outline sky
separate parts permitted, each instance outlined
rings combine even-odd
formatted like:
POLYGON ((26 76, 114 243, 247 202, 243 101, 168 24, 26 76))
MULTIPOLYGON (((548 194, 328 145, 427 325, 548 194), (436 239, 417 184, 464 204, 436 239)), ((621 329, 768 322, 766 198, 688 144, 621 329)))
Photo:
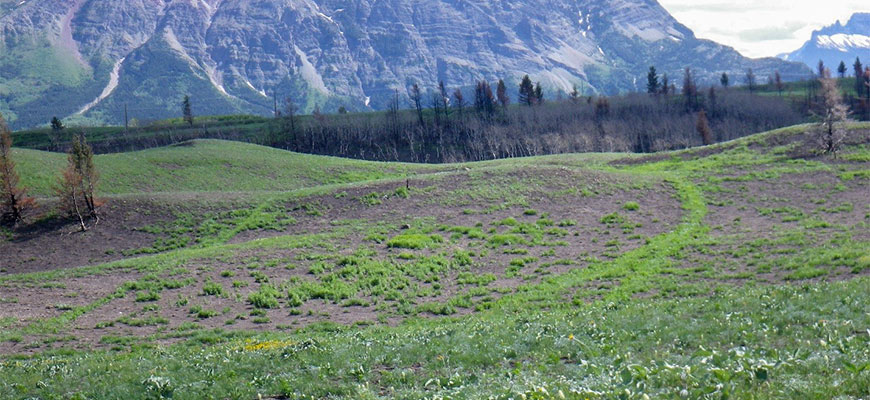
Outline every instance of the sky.
POLYGON ((793 51, 801 47, 811 37, 812 31, 834 23, 839 19, 845 24, 854 12, 870 12, 870 0, 674 0, 658 0, 662 5, 680 22, 694 31, 697 37, 712 40, 733 47, 746 56, 755 57, 775 56, 779 54, 793 51))

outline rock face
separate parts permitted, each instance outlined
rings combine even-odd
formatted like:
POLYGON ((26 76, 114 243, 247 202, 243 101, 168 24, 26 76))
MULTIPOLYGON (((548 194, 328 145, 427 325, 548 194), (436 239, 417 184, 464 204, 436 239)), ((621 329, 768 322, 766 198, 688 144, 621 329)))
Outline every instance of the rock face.
POLYGON ((234 0, 0 0, 0 111, 19 128, 46 123, 52 115, 71 116, 91 122, 122 122, 125 105, 132 119, 151 119, 178 115, 180 98, 190 93, 196 114, 249 113, 267 114, 287 96, 304 112, 319 107, 327 112, 342 106, 352 110, 384 109, 397 90, 403 99, 414 82, 429 90, 443 80, 448 87, 469 87, 477 80, 504 79, 514 88, 522 75, 529 74, 553 96, 577 86, 586 94, 644 90, 646 69, 653 65, 679 83, 683 67, 691 67, 701 82, 714 82, 723 71, 738 75, 752 67, 760 77, 779 69, 786 76, 809 73, 805 66, 774 59, 751 60, 724 46, 697 38, 653 0, 234 0))
POLYGON ((779 56, 784 60, 802 62, 815 69, 821 59, 834 75, 841 61, 845 62, 849 76, 853 74, 853 64, 858 57, 865 66, 870 60, 870 13, 855 13, 844 26, 839 20, 834 24, 812 33, 812 38, 799 49, 791 53, 779 56))

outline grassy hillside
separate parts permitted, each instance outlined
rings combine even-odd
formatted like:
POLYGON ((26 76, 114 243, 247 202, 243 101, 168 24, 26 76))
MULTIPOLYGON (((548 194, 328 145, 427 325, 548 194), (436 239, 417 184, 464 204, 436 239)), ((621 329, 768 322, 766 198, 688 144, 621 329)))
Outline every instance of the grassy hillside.
MULTIPOLYGON (((591 154, 528 158, 444 166, 444 170, 389 164, 354 163, 249 147, 251 156, 230 159, 261 187, 272 183, 260 168, 295 162, 301 172, 286 179, 324 185, 257 198, 254 206, 216 210, 191 199, 182 213, 168 214, 155 221, 125 218, 136 205, 138 214, 165 212, 161 199, 131 205, 118 198, 102 223, 87 234, 54 236, 51 243, 27 236, 27 228, 11 233, 12 241, 0 242, 0 253, 21 255, 21 261, 5 267, 0 278, 0 398, 56 397, 111 398, 349 398, 642 399, 647 398, 856 399, 870 397, 870 314, 870 207, 865 200, 870 180, 870 125, 853 126, 846 148, 838 158, 814 156, 802 150, 805 127, 795 127, 693 150, 649 155, 591 154), (52 255, 52 243, 88 239, 91 258, 110 253, 123 256, 111 263, 75 262, 78 241, 52 255), (352 177, 333 182, 322 168, 358 169, 352 177), (132 238, 149 240, 147 248, 123 247, 132 238), (112 232, 112 240, 100 241, 101 232, 112 232), (391 176, 411 173, 407 182, 391 176)), ((203 148, 239 145, 207 141, 192 146, 145 151, 125 160, 200 160, 203 148)), ((206 181, 229 182, 228 176, 187 166, 189 188, 206 181)), ((144 189, 126 173, 115 181, 124 194, 144 189)))
MULTIPOLYGON (((198 192, 203 191, 226 192, 286 191, 322 185, 347 183, 387 178, 400 178, 417 171, 433 171, 444 167, 417 166, 360 161, 293 153, 272 148, 236 142, 213 140, 197 140, 174 146, 135 152, 97 155, 94 162, 101 174, 99 192, 107 195, 118 194, 167 192, 198 192)), ((22 185, 30 188, 30 192, 35 195, 48 196, 52 194, 51 188, 58 178, 66 160, 63 154, 16 148, 15 154, 22 185)))

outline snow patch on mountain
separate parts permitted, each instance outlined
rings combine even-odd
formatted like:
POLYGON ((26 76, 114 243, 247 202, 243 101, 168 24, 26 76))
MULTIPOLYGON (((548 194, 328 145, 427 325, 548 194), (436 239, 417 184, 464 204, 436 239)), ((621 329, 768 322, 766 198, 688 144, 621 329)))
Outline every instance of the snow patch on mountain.
POLYGON ((833 49, 843 52, 847 52, 854 48, 863 48, 870 49, 870 36, 857 34, 836 34, 832 35, 821 35, 817 37, 816 41, 819 46, 822 47, 833 49))

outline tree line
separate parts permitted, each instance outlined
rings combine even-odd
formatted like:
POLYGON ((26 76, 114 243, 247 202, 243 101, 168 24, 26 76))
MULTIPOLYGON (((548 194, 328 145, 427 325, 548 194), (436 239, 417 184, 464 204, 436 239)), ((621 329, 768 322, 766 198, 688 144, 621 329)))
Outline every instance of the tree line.
MULTIPOLYGON (((806 82, 806 96, 783 95, 785 90, 798 84, 783 82, 778 72, 770 76, 767 85, 760 84, 752 69, 746 71, 742 87, 733 87, 736 79, 723 72, 718 87, 699 88, 691 69, 685 69, 680 86, 665 74, 660 76, 652 66, 647 76, 647 94, 630 94, 610 97, 583 95, 575 86, 570 93, 546 97, 542 86, 526 75, 517 83, 478 81, 468 90, 446 88, 442 81, 425 92, 418 83, 411 84, 406 94, 395 92, 385 112, 349 113, 343 108, 336 114, 325 114, 316 107, 312 115, 300 116, 296 104, 287 98, 280 107, 276 104, 274 118, 263 121, 256 134, 230 125, 217 127, 195 123, 191 103, 196 99, 186 95, 180 107, 183 124, 160 127, 134 128, 92 143, 97 152, 125 151, 167 145, 196 138, 214 138, 245 141, 300 152, 384 161, 437 162, 470 161, 569 152, 617 151, 648 152, 682 148, 732 139, 758 132, 802 122, 818 111, 824 101, 816 78, 806 82), (758 95, 777 90, 780 96, 758 95)), ((865 115, 870 99, 857 98, 847 102, 853 115, 865 115)), ((62 121, 52 125, 53 137, 63 130, 62 121)), ((51 149, 63 148, 56 139, 51 149)))
POLYGON ((258 143, 294 151, 372 160, 440 163, 483 160, 559 153, 613 151, 646 152, 676 149, 731 139, 758 132, 802 122, 802 115, 781 99, 758 96, 726 88, 699 89, 690 70, 686 70, 682 92, 678 93, 667 77, 650 79, 657 82, 654 95, 632 94, 611 97, 582 95, 576 87, 563 98, 547 99, 540 84, 525 76, 515 88, 518 104, 511 104, 508 86, 502 79, 494 84, 485 81, 476 82, 469 97, 460 89, 449 91, 441 81, 436 89, 424 94, 417 83, 410 87, 408 110, 400 110, 400 94, 396 92, 386 112, 376 113, 326 115, 318 112, 303 121, 296 113, 296 107, 289 98, 258 143), (704 111, 704 133, 699 133, 698 113, 704 111))

